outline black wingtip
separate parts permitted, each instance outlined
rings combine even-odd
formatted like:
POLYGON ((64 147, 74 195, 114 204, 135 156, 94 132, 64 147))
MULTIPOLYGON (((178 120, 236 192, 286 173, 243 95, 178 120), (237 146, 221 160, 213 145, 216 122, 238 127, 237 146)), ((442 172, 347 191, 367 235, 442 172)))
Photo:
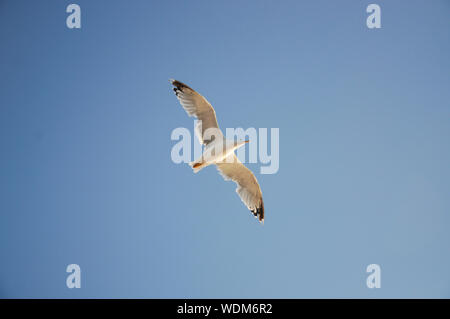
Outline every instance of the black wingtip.
POLYGON ((170 79, 171 84, 175 86, 178 89, 182 91, 183 88, 187 88, 193 90, 192 88, 191 88, 187 85, 181 82, 174 79, 170 79))
POLYGON ((251 210, 251 211, 256 219, 257 217, 258 219, 263 225, 264 221, 264 204, 262 198, 259 207, 257 207, 253 210, 251 210))
POLYGON ((264 211, 264 203, 261 197, 261 205, 259 209, 259 221, 262 223, 264 223, 264 216, 265 218, 264 211))

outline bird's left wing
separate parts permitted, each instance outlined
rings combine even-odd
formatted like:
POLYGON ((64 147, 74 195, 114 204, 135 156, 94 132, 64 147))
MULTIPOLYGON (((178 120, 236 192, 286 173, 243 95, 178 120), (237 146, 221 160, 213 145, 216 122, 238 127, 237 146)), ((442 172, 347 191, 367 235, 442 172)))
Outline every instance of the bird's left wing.
POLYGON ((207 145, 216 138, 222 138, 223 135, 218 126, 215 111, 211 104, 201 95, 185 84, 176 80, 170 80, 170 81, 174 87, 173 89, 180 103, 188 114, 190 116, 194 116, 199 120, 195 130, 201 144, 207 145))
POLYGON ((243 202, 253 214, 254 216, 258 218, 260 222, 264 222, 264 206, 261 189, 255 176, 247 167, 240 162, 234 153, 223 162, 216 163, 219 173, 223 176, 225 180, 233 180, 237 185, 236 191, 243 202))

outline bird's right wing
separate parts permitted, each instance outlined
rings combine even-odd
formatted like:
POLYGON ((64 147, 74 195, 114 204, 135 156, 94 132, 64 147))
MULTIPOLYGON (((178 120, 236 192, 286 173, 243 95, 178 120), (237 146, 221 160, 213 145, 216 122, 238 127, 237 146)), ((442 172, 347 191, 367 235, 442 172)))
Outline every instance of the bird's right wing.
POLYGON ((199 120, 195 130, 201 144, 207 145, 216 138, 222 138, 223 135, 218 126, 215 111, 209 102, 201 95, 185 84, 176 80, 170 80, 174 87, 173 89, 180 103, 188 114, 190 117, 194 116, 199 120))
POLYGON ((260 222, 264 222, 264 206, 261 189, 255 176, 245 165, 241 163, 234 153, 223 162, 216 163, 218 170, 225 180, 233 180, 238 185, 236 190, 242 201, 253 214, 254 216, 258 218, 260 222))

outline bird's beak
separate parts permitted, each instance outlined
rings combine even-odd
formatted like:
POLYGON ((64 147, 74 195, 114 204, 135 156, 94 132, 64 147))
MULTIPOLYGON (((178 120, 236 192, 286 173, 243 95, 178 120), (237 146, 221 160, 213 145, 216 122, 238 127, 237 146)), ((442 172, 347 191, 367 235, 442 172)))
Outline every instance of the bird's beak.
POLYGON ((247 140, 243 142, 248 143, 251 141, 247 140))

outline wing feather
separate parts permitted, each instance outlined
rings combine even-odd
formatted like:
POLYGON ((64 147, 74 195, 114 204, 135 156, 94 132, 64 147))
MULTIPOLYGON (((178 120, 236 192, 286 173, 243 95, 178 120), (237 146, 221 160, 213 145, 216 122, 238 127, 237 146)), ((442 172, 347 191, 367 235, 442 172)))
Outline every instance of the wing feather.
POLYGON ((211 104, 201 95, 185 84, 176 80, 171 80, 171 82, 174 87, 173 89, 180 103, 190 117, 194 117, 198 119, 195 129, 198 138, 201 144, 205 144, 206 145, 213 141, 215 137, 223 137, 223 135, 219 128, 216 117, 215 111, 211 104))
POLYGON ((255 176, 245 165, 240 162, 233 152, 232 158, 227 158, 224 162, 216 163, 219 172, 225 180, 233 180, 237 185, 236 191, 243 202, 247 207, 260 222, 264 222, 264 206, 261 189, 255 176))

